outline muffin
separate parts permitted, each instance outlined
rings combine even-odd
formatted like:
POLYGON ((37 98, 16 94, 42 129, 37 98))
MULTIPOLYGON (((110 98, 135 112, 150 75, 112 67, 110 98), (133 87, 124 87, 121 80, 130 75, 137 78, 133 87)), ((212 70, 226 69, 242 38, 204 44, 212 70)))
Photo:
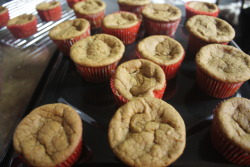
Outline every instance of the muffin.
POLYGON ((122 57, 125 50, 125 47, 121 40, 111 35, 105 34, 98 34, 91 36, 77 42, 73 45, 70 52, 70 56, 72 60, 75 64, 78 70, 82 76, 86 81, 95 83, 104 82, 109 80, 116 67, 118 63, 122 57))
POLYGON ((199 87, 207 94, 213 97, 220 98, 225 98, 234 95, 244 82, 250 79, 250 56, 246 54, 239 49, 232 46, 219 44, 211 44, 201 48, 199 52, 197 53, 195 61, 196 61, 196 65, 197 77, 196 77, 199 87))
POLYGON ((83 18, 87 19, 90 23, 91 25, 91 29, 99 28, 101 27, 101 23, 103 19, 105 14, 105 10, 106 6, 105 2, 104 2, 100 0, 85 0, 87 1, 82 1, 75 4, 74 7, 74 11, 77 18, 83 18))
POLYGON ((37 31, 37 19, 35 15, 29 14, 22 14, 24 15, 20 15, 14 18, 9 20, 7 24, 7 27, 8 29, 12 34, 15 38, 26 38, 36 33, 37 31))
POLYGON ((174 107, 162 100, 151 97, 138 97, 127 103, 118 109, 110 121, 108 133, 109 144, 114 154, 124 163, 130 166, 137 167, 161 167, 169 165, 178 159, 183 152, 186 142, 186 134, 184 121, 174 107))
POLYGON ((0 28, 6 26, 8 22, 9 18, 9 13, 8 8, 1 6, 0 7, 0 28))
POLYGON ((136 52, 138 57, 141 58, 149 60, 161 66, 161 67, 164 71, 167 80, 169 80, 176 76, 176 74, 184 58, 185 54, 185 52, 182 46, 179 42, 172 38, 164 35, 154 35, 146 38, 145 38, 138 43, 137 48, 137 52, 136 52))
POLYGON ((151 3, 151 0, 118 0, 118 3, 120 11, 125 11, 132 12, 138 14, 140 14, 145 6, 150 3, 151 3))
POLYGON ((37 11, 40 17, 43 21, 55 21, 61 19, 62 13, 62 11, 61 6, 59 1, 51 1, 49 2, 43 2, 37 5, 36 8, 37 11))
POLYGON ((181 16, 182 14, 180 9, 174 6, 164 3, 166 4, 150 4, 145 7, 142 12, 143 18, 144 19, 145 31, 147 35, 163 35, 174 36, 175 33, 181 19, 181 16))
POLYGON ((64 54, 68 56, 70 51, 71 46, 76 42, 80 40, 89 36, 90 36, 90 24, 86 19, 78 18, 79 19, 69 20, 65 21, 57 25, 49 31, 49 36, 53 42, 57 45, 58 49, 64 54))
POLYGON ((198 52, 200 48, 208 44, 216 43, 221 44, 226 44, 230 41, 235 37, 235 31, 231 25, 225 21, 221 19, 215 17, 203 15, 196 15, 192 17, 186 22, 186 27, 190 34, 189 37, 188 46, 187 48, 190 53, 194 55, 198 52))
POLYGON ((14 148, 16 152, 19 156, 27 165, 32 166, 70 166, 74 164, 80 156, 82 148, 82 123, 80 118, 76 111, 72 108, 64 104, 58 103, 54 103, 41 106, 36 108, 27 115, 18 125, 14 133, 13 142, 14 148))
POLYGON ((118 12, 112 13, 104 17, 104 19, 102 25, 102 29, 104 33, 108 34, 113 35, 120 39, 125 45, 133 43, 136 40, 139 29, 141 24, 141 20, 138 18, 136 14, 129 12, 122 11, 118 12))
POLYGON ((67 0, 68 6, 73 9, 74 5, 79 2, 84 1, 86 0, 67 0))
POLYGON ((249 140, 250 136, 250 129, 249 125, 250 115, 250 100, 245 98, 239 97, 235 97, 227 100, 223 102, 217 106, 214 112, 214 116, 211 129, 211 137, 212 143, 214 147, 224 158, 233 163, 240 165, 250 165, 250 144, 249 140))
POLYGON ((219 9, 217 5, 213 3, 204 2, 198 1, 188 1, 190 2, 186 2, 185 5, 186 15, 186 19, 187 19, 195 15, 205 15, 217 17, 219 13, 219 9))
POLYGON ((134 59, 125 62, 119 65, 116 70, 111 80, 111 88, 115 99, 118 105, 121 105, 137 97, 153 97, 161 99, 164 93, 166 86, 166 81, 164 72, 160 66, 148 60, 142 59, 134 59))

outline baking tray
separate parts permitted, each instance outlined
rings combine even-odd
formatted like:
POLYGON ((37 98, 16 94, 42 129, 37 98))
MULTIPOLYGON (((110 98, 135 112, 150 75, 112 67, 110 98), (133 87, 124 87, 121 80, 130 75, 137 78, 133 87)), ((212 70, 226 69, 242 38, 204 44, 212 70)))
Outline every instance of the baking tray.
MULTIPOLYGON (((75 66, 69 57, 63 56, 58 50, 54 56, 54 62, 49 66, 42 83, 37 89, 43 89, 34 98, 29 108, 34 108, 44 104, 53 103, 57 103, 57 99, 61 97, 65 99, 73 105, 104 125, 104 128, 95 127, 83 121, 83 140, 85 144, 83 147, 83 152, 80 158, 74 166, 125 166, 112 152, 108 144, 107 129, 110 120, 118 107, 115 102, 108 82, 97 84, 89 83, 84 80, 77 71, 75 66)), ((207 167, 228 167, 239 166, 228 162, 214 150, 211 144, 209 134, 213 110, 218 103, 226 99, 218 99, 210 97, 203 93, 197 85, 195 77, 196 73, 195 68, 194 56, 186 52, 186 56, 176 77, 168 82, 166 90, 163 97, 163 100, 175 107, 184 120, 187 131, 187 140, 185 150, 178 160, 169 166, 178 167, 179 166, 192 167, 200 166, 207 167)), ((132 59, 136 59, 135 52, 137 43, 145 36, 141 28, 137 41, 134 43, 126 46, 125 53, 120 63, 132 59)), ((186 50, 188 39, 188 33, 184 26, 185 18, 183 17, 181 22, 174 37, 186 50)), ((7 166, 21 165, 11 147, 4 163, 7 166)), ((250 98, 250 87, 249 82, 245 82, 234 96, 250 98)), ((112 11, 114 11, 118 9, 116 4, 113 4, 112 11)), ((235 42, 232 41, 228 44, 238 47, 235 42)), ((178 3, 177 6, 183 9, 183 4, 178 3)))

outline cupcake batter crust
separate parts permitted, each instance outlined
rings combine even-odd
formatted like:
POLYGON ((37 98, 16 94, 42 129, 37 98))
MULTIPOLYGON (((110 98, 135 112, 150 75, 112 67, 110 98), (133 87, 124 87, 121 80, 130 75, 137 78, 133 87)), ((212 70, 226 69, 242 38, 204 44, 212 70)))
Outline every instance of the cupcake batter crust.
POLYGON ((35 109, 22 120, 17 127, 14 134, 13 142, 15 150, 32 166, 54 166, 59 164, 66 160, 74 151, 80 141, 82 137, 82 124, 81 120, 79 116, 74 109, 68 106, 63 104, 58 103, 56 104, 50 104, 39 107, 35 109))
POLYGON ((189 7, 198 11, 208 12, 210 13, 218 11, 218 8, 216 4, 205 2, 196 1, 192 1, 188 3, 188 5, 189 7))
POLYGON ((223 20, 212 16, 200 15, 196 15, 192 17, 186 22, 186 27, 192 35, 207 42, 212 42, 219 43, 228 42, 232 40, 235 36, 235 32, 231 25, 227 23, 227 22, 223 20))
POLYGON ((0 14, 2 14, 8 11, 8 9, 6 7, 0 6, 0 14))
POLYGON ((56 40, 64 40, 74 38, 79 36, 85 32, 86 31, 87 31, 90 26, 90 24, 86 19, 79 18, 72 20, 68 20, 64 22, 59 24, 52 29, 50 30, 49 35, 51 39, 56 40))
POLYGON ((164 35, 153 35, 155 36, 150 36, 146 38, 145 38, 141 41, 139 43, 137 47, 139 49, 137 49, 142 57, 152 61, 160 65, 168 65, 176 63, 184 56, 184 50, 181 44, 177 41, 172 38, 169 37, 164 35))
POLYGON ((167 21, 165 22, 175 21, 181 18, 181 10, 178 8, 174 6, 167 4, 149 4, 143 9, 142 14, 145 17, 153 20, 160 21, 167 21))
POLYGON ((19 25, 26 24, 35 20, 36 18, 37 17, 31 14, 24 14, 22 15, 21 15, 9 20, 7 25, 9 26, 14 25, 19 25))
POLYGON ((117 67, 114 78, 114 85, 119 94, 120 94, 124 97, 129 100, 131 100, 136 97, 154 97, 154 90, 161 90, 164 86, 166 83, 165 75, 164 72, 160 66, 150 61, 142 59, 134 59, 136 60, 131 60, 123 63, 117 67))
POLYGON ((86 38, 81 40, 77 42, 71 47, 70 56, 75 63, 83 66, 94 67, 109 65, 121 59, 125 50, 125 47, 121 40, 111 35, 105 34, 98 34, 86 38))
POLYGON ((56 1, 52 1, 50 2, 43 2, 37 5, 36 8, 38 10, 49 10, 54 8, 58 6, 60 6, 60 2, 56 1))
POLYGON ((103 1, 99 0, 89 0, 85 1, 81 1, 77 3, 74 5, 74 9, 75 11, 80 13, 83 14, 95 14, 102 11, 106 8, 106 5, 103 1))
POLYGON ((161 100, 150 97, 146 97, 144 98, 136 98, 133 100, 128 102, 117 110, 110 122, 108 136, 110 145, 115 155, 122 161, 130 166, 141 167, 152 167, 150 166, 158 167, 167 166, 176 160, 183 152, 186 142, 185 125, 183 120, 177 111, 169 104, 161 100))
POLYGON ((232 46, 219 44, 211 44, 204 47, 197 53, 196 60, 197 65, 201 68, 203 72, 207 73, 211 77, 223 82, 242 82, 247 80, 250 79, 250 56, 246 54, 240 50, 232 46))
POLYGON ((118 3, 121 4, 126 5, 137 6, 149 4, 151 1, 152 0, 118 0, 118 3))

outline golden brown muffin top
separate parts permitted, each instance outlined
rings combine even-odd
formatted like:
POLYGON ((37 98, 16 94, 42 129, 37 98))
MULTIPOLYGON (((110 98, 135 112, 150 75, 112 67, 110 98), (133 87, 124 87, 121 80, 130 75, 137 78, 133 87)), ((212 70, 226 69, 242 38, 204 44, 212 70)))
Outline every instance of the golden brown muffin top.
POLYGON ((21 15, 20 15, 14 18, 9 20, 7 25, 9 26, 14 25, 20 25, 28 23, 34 21, 36 18, 36 16, 31 14, 23 14, 21 15))
POLYGON ((139 167, 152 167, 150 166, 158 167, 167 166, 176 160, 183 152, 186 142, 185 124, 182 118, 176 110, 169 104, 159 99, 151 97, 145 97, 143 98, 135 98, 134 100, 130 101, 118 109, 110 121, 108 134, 110 146, 117 157, 122 161, 130 166, 139 167))
POLYGON ((79 13, 84 14, 95 14, 104 10, 105 10, 106 6, 105 2, 104 2, 100 0, 88 0, 84 1, 81 1, 75 4, 74 6, 74 10, 79 13))
POLYGON ((125 50, 125 47, 121 40, 114 36, 106 34, 95 34, 97 35, 90 36, 86 38, 79 41, 72 45, 70 52, 70 56, 71 58, 76 64, 84 66, 92 67, 96 67, 108 65, 112 64, 120 60, 122 57, 125 50))
POLYGON ((143 9, 142 14, 145 17, 153 20, 160 21, 167 21, 167 22, 171 21, 175 21, 181 18, 181 10, 178 8, 169 4, 149 4, 143 9))
POLYGON ((191 1, 187 2, 188 7, 189 7, 198 11, 209 12, 209 13, 211 12, 215 12, 219 10, 217 5, 213 3, 204 2, 198 1, 191 1))
POLYGON ((147 59, 156 63, 156 64, 163 65, 168 65, 176 63, 181 59, 183 58, 185 52, 181 44, 177 41, 176 40, 165 35, 155 35, 145 38, 138 43, 137 50, 143 58, 147 59))
POLYGON ((187 20, 186 24, 186 28, 188 29, 191 34, 198 38, 208 42, 214 42, 219 43, 228 42, 232 40, 235 36, 235 32, 233 28, 230 24, 223 20, 216 17, 203 15, 195 15, 187 20))
POLYGON ((8 11, 8 8, 1 6, 0 7, 0 14, 2 14, 8 11))
POLYGON ((89 31, 90 24, 86 19, 80 18, 79 18, 72 20, 68 20, 61 23, 57 25, 53 28, 50 30, 49 35, 51 39, 56 40, 64 40, 73 38, 77 37, 81 35, 87 31, 89 31))
POLYGON ((134 13, 122 11, 123 12, 120 12, 112 13, 104 17, 103 24, 106 28, 112 28, 110 29, 120 28, 118 29, 128 28, 133 26, 139 23, 141 20, 137 18, 137 17, 134 13))
POLYGON ((217 126, 220 130, 220 132, 224 134, 226 137, 228 139, 235 144, 240 147, 244 150, 248 152, 250 152, 250 126, 249 128, 250 122, 250 100, 245 98, 239 97, 233 97, 221 103, 215 111, 214 114, 214 121, 216 122, 217 126))
POLYGON ((201 50, 197 53, 196 58, 196 63, 200 69, 213 78, 220 81, 225 82, 242 82, 247 80, 250 79, 250 56, 246 54, 239 49, 232 46, 219 44, 211 44, 201 48, 201 50))
POLYGON ((39 4, 36 6, 36 10, 49 10, 54 8, 58 6, 60 6, 60 2, 58 1, 51 1, 49 2, 43 2, 39 4))
POLYGON ((118 0, 118 3, 121 4, 126 5, 137 6, 149 4, 151 1, 152 0, 118 0))
POLYGON ((148 60, 142 59, 135 59, 133 60, 127 61, 119 65, 116 70, 114 77, 114 86, 120 95, 129 100, 131 100, 136 97, 155 97, 154 94, 154 90, 161 90, 164 86, 166 83, 165 75, 164 72, 160 66, 148 60))
POLYGON ((64 104, 58 103, 53 104, 49 104, 41 106, 35 109, 26 116, 18 125, 14 133, 13 141, 14 147, 16 152, 22 156, 30 165, 35 166, 54 166, 59 164, 65 161, 75 150, 79 143, 82 139, 82 123, 80 118, 76 111, 70 107, 64 104))

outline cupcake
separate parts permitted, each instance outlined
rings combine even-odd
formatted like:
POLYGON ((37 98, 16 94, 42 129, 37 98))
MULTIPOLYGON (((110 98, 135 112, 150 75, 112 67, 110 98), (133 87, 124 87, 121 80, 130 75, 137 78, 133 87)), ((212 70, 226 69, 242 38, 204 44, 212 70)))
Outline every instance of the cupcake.
POLYGON ((145 6, 150 3, 151 3, 151 0, 118 0, 118 3, 120 11, 125 11, 132 12, 138 14, 140 14, 145 6))
POLYGON ((29 166, 72 166, 76 162, 79 157, 81 153, 82 147, 82 123, 80 118, 76 111, 72 108, 64 104, 58 103, 54 103, 41 106, 36 108, 27 115, 18 125, 14 133, 13 141, 14 149, 19 156, 23 162, 29 166))
POLYGON ((104 2, 100 0, 85 0, 87 1, 82 1, 75 4, 74 7, 74 11, 77 18, 84 18, 88 20, 90 22, 91 26, 92 29, 99 28, 101 27, 101 23, 103 19, 104 18, 106 5, 105 2, 104 2))
POLYGON ((12 34, 15 38, 26 38, 36 33, 37 31, 37 19, 35 15, 29 14, 22 14, 24 15, 20 15, 14 18, 9 20, 7 26, 8 29, 12 34))
POLYGON ((76 42, 80 40, 89 36, 90 36, 90 24, 87 20, 80 18, 77 19, 64 21, 64 22, 57 25, 49 31, 49 36, 57 46, 58 48, 63 54, 68 55, 69 55, 70 49, 71 46, 76 42))
POLYGON ((95 83, 104 82, 109 80, 116 67, 118 63, 122 57, 125 50, 125 47, 121 40, 111 35, 105 34, 98 34, 91 36, 79 41, 72 46, 70 52, 70 56, 73 62, 75 63, 76 67, 82 76, 86 81, 95 83))
POLYGON ((0 7, 0 28, 6 26, 8 22, 9 18, 9 13, 8 8, 1 6, 0 7))
POLYGON ((113 35, 120 39, 125 45, 133 43, 136 40, 139 29, 141 24, 141 20, 138 18, 136 14, 129 12, 122 11, 118 12, 112 13, 104 17, 104 19, 102 25, 102 29, 104 33, 108 34, 113 35))
POLYGON ((146 35, 163 35, 174 36, 175 33, 181 19, 181 16, 182 14, 180 9, 176 7, 169 4, 149 4, 143 9, 142 13, 144 21, 146 35))
POLYGON ((205 15, 217 17, 219 13, 219 9, 217 5, 213 3, 204 2, 198 1, 188 1, 190 2, 186 2, 185 5, 186 15, 186 19, 187 19, 195 15, 205 15))
POLYGON ((185 52, 182 46, 179 42, 174 39, 164 35, 154 35, 146 38, 145 38, 138 43, 137 48, 137 52, 136 52, 138 57, 141 58, 149 60, 161 66, 161 67, 164 71, 167 80, 169 80, 176 76, 176 74, 184 58, 185 54, 185 52))
POLYGON ((239 49, 232 46, 219 44, 211 44, 201 48, 199 52, 197 53, 195 61, 196 61, 197 81, 199 86, 204 92, 210 96, 217 98, 225 98, 234 95, 244 82, 250 79, 250 56, 246 54, 239 49))
POLYGON ((108 134, 109 144, 113 152, 121 161, 129 166, 138 167, 152 167, 150 166, 159 167, 168 166, 178 159, 183 152, 186 144, 186 134, 184 121, 174 107, 162 100, 151 97, 139 97, 141 98, 136 98, 130 101, 118 109, 112 117, 109 125, 108 134))
POLYGON ((73 9, 74 5, 79 2, 84 1, 86 0, 67 0, 68 6, 73 9))
POLYGON ((119 65, 116 70, 114 75, 112 76, 111 83, 111 88, 115 99, 118 105, 121 105, 137 97, 153 97, 161 99, 164 93, 166 86, 166 81, 164 72, 160 66, 150 61, 143 59, 134 59, 125 62, 119 65))
POLYGON ((217 106, 214 112, 214 116, 211 129, 211 137, 212 143, 214 147, 224 158, 233 163, 240 165, 250 165, 250 144, 249 140, 250 136, 250 129, 249 125, 250 115, 250 100, 245 98, 239 97, 235 97, 227 100, 223 102, 217 106))
POLYGON ((59 1, 52 1, 48 2, 43 2, 39 4, 36 6, 36 10, 37 10, 40 17, 43 21, 55 21, 61 19, 62 13, 62 11, 61 6, 59 1))
POLYGON ((190 53, 194 55, 198 52, 200 48, 208 44, 216 43, 221 44, 226 44, 230 41, 235 37, 235 32, 233 28, 230 24, 223 20, 215 17, 203 15, 196 15, 192 17, 186 22, 186 27, 187 29, 190 33, 189 37, 188 46, 187 48, 190 53))

